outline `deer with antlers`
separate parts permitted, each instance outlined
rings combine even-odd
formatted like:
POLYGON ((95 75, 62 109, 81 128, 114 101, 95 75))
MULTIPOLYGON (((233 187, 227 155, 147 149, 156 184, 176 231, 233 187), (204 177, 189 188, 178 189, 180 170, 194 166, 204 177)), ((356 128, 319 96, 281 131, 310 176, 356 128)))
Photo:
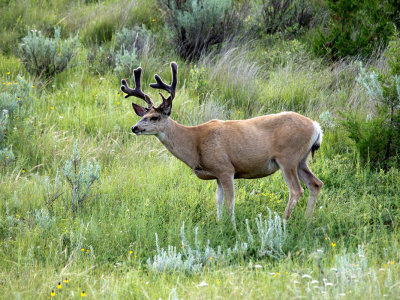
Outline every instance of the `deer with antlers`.
POLYGON ((323 184, 310 170, 307 164, 308 155, 319 148, 322 140, 322 131, 318 123, 306 117, 294 112, 286 112, 256 117, 251 119, 227 121, 214 120, 195 126, 183 126, 170 118, 175 91, 177 84, 177 63, 171 62, 172 76, 172 85, 165 84, 157 74, 155 77, 156 83, 150 84, 150 87, 167 91, 169 95, 167 99, 160 91, 162 103, 156 107, 148 95, 144 94, 141 89, 141 68, 134 70, 135 89, 128 87, 126 80, 122 80, 121 90, 126 93, 125 98, 132 96, 140 98, 148 104, 146 108, 132 102, 133 110, 142 119, 131 128, 135 135, 155 135, 172 154, 190 167, 198 178, 205 180, 217 180, 217 219, 221 217, 224 199, 226 207, 234 223, 234 199, 235 195, 234 178, 244 178, 248 179, 266 177, 281 169, 289 190, 289 201, 282 218, 288 219, 298 200, 304 192, 300 184, 299 178, 309 189, 309 197, 306 212, 309 216, 312 212, 319 192, 323 184))

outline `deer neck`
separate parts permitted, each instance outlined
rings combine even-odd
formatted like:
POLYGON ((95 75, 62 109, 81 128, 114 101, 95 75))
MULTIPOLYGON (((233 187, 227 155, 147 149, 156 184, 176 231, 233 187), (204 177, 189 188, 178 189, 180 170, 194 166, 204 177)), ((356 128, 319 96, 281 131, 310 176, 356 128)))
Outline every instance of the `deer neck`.
POLYGON ((164 130, 156 135, 156 136, 167 149, 176 157, 185 163, 192 168, 196 167, 198 163, 197 146, 197 137, 195 127, 190 127, 184 126, 169 118, 167 126, 165 126, 164 130))

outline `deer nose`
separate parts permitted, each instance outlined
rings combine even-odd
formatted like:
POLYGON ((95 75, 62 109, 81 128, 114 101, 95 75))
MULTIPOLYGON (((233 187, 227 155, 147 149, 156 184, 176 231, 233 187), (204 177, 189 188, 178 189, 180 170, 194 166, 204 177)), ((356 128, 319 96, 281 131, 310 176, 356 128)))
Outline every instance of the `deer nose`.
POLYGON ((142 130, 137 126, 134 126, 131 128, 133 133, 136 134, 139 132, 144 131, 142 130))

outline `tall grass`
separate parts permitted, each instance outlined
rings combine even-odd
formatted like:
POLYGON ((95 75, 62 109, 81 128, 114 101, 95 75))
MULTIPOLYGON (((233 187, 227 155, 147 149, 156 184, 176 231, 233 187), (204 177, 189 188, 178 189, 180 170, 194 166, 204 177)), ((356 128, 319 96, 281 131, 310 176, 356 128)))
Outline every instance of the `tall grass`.
MULTIPOLYGON (((215 196, 216 184, 212 181, 201 181, 194 176, 189 168, 172 156, 154 137, 134 136, 129 129, 139 119, 133 114, 129 99, 124 99, 119 90, 120 79, 111 71, 101 75, 92 73, 86 60, 87 48, 80 49, 77 64, 55 76, 50 84, 35 85, 36 92, 27 115, 20 119, 16 128, 8 128, 7 141, 13 148, 15 160, 0 172, 0 298, 46 298, 53 289, 59 298, 79 298, 83 290, 89 298, 235 298, 292 299, 298 297, 319 299, 326 298, 365 299, 395 298, 399 293, 400 271, 399 214, 400 173, 395 167, 385 171, 374 170, 363 164, 338 123, 340 112, 351 109, 363 113, 371 111, 371 105, 355 80, 357 61, 344 61, 329 65, 304 53, 286 55, 284 45, 277 63, 271 64, 262 51, 263 42, 229 46, 204 57, 196 64, 178 60, 179 82, 172 113, 174 119, 185 125, 194 125, 214 118, 237 119, 286 110, 296 110, 322 123, 324 127, 324 139, 321 149, 310 162, 311 169, 325 183, 312 218, 304 217, 308 192, 302 197, 286 226, 287 235, 279 257, 260 257, 254 248, 245 254, 232 256, 223 263, 215 261, 189 275, 181 273, 152 272, 146 260, 157 255, 156 232, 160 249, 172 246, 182 252, 181 225, 185 222, 185 237, 190 245, 206 245, 225 254, 239 242, 247 242, 248 230, 245 219, 250 220, 252 237, 258 234, 253 222, 259 215, 268 216, 268 208, 282 216, 288 200, 288 190, 280 172, 264 179, 236 181, 236 232, 228 217, 217 223, 215 196), (70 188, 65 184, 59 191, 63 193, 50 210, 45 205, 50 193, 46 182, 52 183, 55 191, 58 172, 71 155, 77 139, 83 161, 96 159, 101 168, 99 183, 75 217, 65 212, 65 201, 71 200, 70 188), (199 93, 196 88, 195 68, 201 71, 199 93)), ((143 91, 156 95, 148 86, 155 72, 168 82, 170 77, 169 62, 178 58, 170 50, 149 47, 139 62, 143 69, 143 91)), ((12 52, 0 56, 0 78, 16 78, 17 74, 28 76, 12 52)), ((75 6, 83 9, 108 8, 115 2, 77 3, 71 6, 60 0, 53 14, 65 17, 75 6), (64 16, 58 7, 67 9, 64 16)), ((27 12, 23 24, 29 24, 34 12, 27 12)), ((384 62, 376 57, 369 63, 378 67, 384 62)), ((17 34, 7 27, 11 38, 18 41, 17 34)), ((12 10, 15 4, 1 7, 3 12, 12 10)), ((151 17, 155 11, 144 9, 143 14, 151 17)), ((141 6, 135 4, 131 9, 140 11, 141 6)), ((29 7, 29 2, 15 2, 29 7)), ((40 16, 37 25, 46 21, 40 16)), ((31 5, 39 11, 37 1, 31 5)), ((113 33, 121 22, 113 25, 113 33)))

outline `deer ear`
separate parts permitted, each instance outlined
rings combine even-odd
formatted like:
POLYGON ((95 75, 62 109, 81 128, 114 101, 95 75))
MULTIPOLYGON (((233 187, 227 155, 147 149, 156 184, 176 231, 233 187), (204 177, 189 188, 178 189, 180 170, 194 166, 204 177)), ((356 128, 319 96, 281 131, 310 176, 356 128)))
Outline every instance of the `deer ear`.
POLYGON ((163 96, 163 101, 157 108, 158 111, 163 114, 167 116, 169 116, 171 114, 172 106, 172 98, 170 95, 166 100, 163 96))
POLYGON ((135 112, 138 116, 142 117, 147 113, 147 109, 141 106, 134 103, 132 103, 132 106, 135 112))

